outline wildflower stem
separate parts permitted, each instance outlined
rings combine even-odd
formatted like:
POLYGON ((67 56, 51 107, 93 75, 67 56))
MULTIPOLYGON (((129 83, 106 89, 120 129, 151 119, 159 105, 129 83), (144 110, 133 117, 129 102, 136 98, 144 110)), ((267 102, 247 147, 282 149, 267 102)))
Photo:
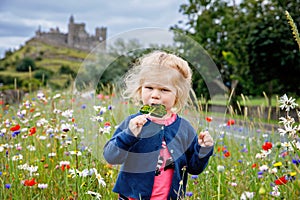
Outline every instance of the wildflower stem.
POLYGON ((217 188, 218 194, 218 200, 220 200, 220 196, 221 182, 221 173, 219 173, 218 178, 218 190, 217 188))
MULTIPOLYGON (((78 156, 77 141, 77 137, 75 140, 75 149, 76 155, 75 153, 76 163, 76 171, 77 171, 79 167, 78 166, 78 156)), ((78 182, 76 177, 75 181, 76 193, 77 195, 79 191, 78 190, 78 185, 77 181, 78 182)))

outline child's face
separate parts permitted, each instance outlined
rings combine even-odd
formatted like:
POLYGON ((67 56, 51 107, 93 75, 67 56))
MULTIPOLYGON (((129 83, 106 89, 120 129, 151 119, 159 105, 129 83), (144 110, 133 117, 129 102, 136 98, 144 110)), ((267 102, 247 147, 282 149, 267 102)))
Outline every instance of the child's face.
POLYGON ((142 100, 144 105, 161 104, 165 106, 168 113, 171 109, 174 105, 176 100, 176 89, 173 85, 169 84, 164 84, 164 85, 152 82, 146 81, 142 86, 142 93, 141 91, 142 100))

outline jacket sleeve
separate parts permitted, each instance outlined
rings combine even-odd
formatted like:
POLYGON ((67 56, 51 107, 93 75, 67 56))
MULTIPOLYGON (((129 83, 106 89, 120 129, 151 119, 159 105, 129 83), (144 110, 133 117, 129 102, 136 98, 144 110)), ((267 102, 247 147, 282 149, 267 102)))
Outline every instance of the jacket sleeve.
POLYGON ((128 127, 129 122, 132 117, 130 115, 128 118, 124 120, 116 130, 113 135, 111 139, 105 144, 104 148, 103 155, 106 161, 111 164, 121 164, 126 160, 128 153, 130 149, 135 143, 139 141, 139 138, 135 137, 132 133, 128 127))
POLYGON ((196 134, 194 134, 193 141, 188 149, 186 153, 188 166, 187 165, 187 169, 188 173, 196 175, 196 174, 200 174, 206 167, 208 163, 210 157, 213 153, 214 146, 208 147, 201 147, 198 143, 198 138, 196 134))

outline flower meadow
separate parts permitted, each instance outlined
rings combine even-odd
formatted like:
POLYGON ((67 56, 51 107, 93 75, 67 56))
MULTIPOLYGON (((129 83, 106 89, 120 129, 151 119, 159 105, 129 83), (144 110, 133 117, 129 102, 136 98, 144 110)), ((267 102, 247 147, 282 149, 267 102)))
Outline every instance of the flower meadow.
MULTIPOLYGON (((24 97, 20 105, 6 105, 2 103, 0 133, 0 199, 117 199, 117 195, 111 192, 120 166, 111 166, 102 159, 102 150, 105 143, 112 135, 116 127, 128 114, 137 112, 138 107, 122 100, 113 94, 98 94, 90 93, 78 95, 71 95, 67 92, 57 93, 44 90, 24 97)), ((220 120, 212 113, 198 112, 196 117, 199 122, 199 129, 208 128, 215 141, 214 154, 204 172, 199 175, 190 175, 186 195, 180 199, 299 199, 300 193, 299 167, 300 161, 299 122, 300 114, 297 110, 297 118, 290 116, 290 111, 299 108, 294 99, 284 95, 279 99, 280 109, 285 112, 285 116, 281 116, 278 120, 278 128, 271 130, 267 130, 256 127, 247 118, 241 121, 235 114, 220 120)))

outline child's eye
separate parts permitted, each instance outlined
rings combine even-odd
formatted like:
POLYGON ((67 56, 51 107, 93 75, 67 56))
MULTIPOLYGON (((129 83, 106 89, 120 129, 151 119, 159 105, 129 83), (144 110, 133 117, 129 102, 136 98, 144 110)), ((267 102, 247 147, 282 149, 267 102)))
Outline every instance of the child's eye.
POLYGON ((144 87, 149 90, 152 90, 154 88, 149 86, 148 86, 144 87))
POLYGON ((171 90, 167 89, 164 88, 160 90, 163 92, 169 92, 171 90))

